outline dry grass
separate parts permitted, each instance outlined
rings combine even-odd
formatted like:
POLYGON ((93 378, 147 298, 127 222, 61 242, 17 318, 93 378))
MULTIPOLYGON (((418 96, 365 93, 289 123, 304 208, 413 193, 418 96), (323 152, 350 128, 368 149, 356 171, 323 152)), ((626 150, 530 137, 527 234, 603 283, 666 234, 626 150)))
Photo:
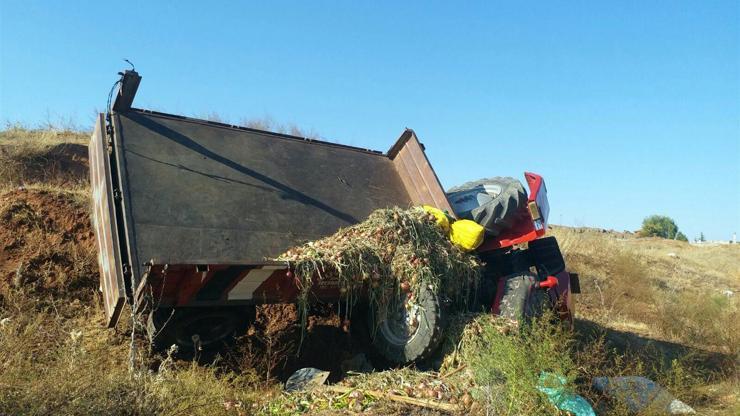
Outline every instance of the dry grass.
POLYGON ((294 123, 285 123, 277 121, 270 116, 256 117, 245 117, 240 119, 236 122, 216 112, 196 114, 192 116, 196 118, 224 124, 232 124, 244 127, 300 137, 317 140, 324 140, 315 130, 306 130, 294 123))
POLYGON ((305 130, 294 123, 280 123, 269 117, 263 117, 261 118, 245 118, 240 121, 239 125, 250 128, 261 130, 269 131, 317 140, 321 140, 322 138, 315 130, 305 130))
POLYGON ((68 415, 108 414, 113 415, 235 415, 251 413, 257 394, 252 375, 220 374, 217 367, 165 361, 152 372, 141 370, 130 372, 128 366, 128 344, 125 334, 103 329, 101 305, 55 299, 42 308, 34 301, 34 297, 22 292, 15 292, 4 298, 0 310, 0 366, 0 414, 29 415, 63 414, 68 415))
MULTIPOLYGON (((703 414, 736 414, 740 382, 737 365, 740 361, 740 324, 738 313, 738 291, 740 287, 740 245, 696 246, 677 241, 600 232, 593 230, 556 227, 551 233, 557 237, 570 269, 580 273, 582 293, 576 299, 577 316, 585 322, 592 322, 621 347, 588 366, 602 372, 611 368, 632 368, 632 374, 650 375, 670 388, 674 394, 699 408, 703 414), (727 289, 735 295, 726 295, 727 289)), ((586 355, 599 357, 598 349, 591 348, 586 355)))
POLYGON ((698 346, 731 355, 740 357, 740 315, 736 299, 718 294, 694 293, 681 293, 669 295, 663 302, 658 303, 658 319, 656 323, 662 334, 673 340, 683 341, 688 344, 698 346))
POLYGON ((8 125, 0 131, 0 187, 4 188, 35 184, 39 184, 77 188, 87 186, 87 144, 90 133, 58 128, 33 129, 17 125, 8 125))

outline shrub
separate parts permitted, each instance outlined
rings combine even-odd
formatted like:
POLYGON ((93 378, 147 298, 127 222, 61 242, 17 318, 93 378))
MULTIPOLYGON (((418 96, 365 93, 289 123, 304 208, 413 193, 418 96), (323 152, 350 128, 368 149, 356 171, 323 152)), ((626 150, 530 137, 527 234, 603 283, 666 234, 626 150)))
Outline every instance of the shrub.
POLYGON ((740 316, 735 298, 709 293, 691 293, 681 292, 664 298, 658 306, 658 323, 662 332, 669 337, 694 345, 700 345, 733 355, 740 354, 740 334, 737 323, 740 316))
POLYGON ((460 353, 463 362, 467 363, 471 369, 477 386, 474 395, 490 413, 506 415, 517 414, 559 414, 557 410, 537 388, 542 371, 565 376, 571 388, 577 372, 571 356, 572 339, 569 330, 561 325, 553 325, 549 315, 521 327, 518 331, 505 331, 500 318, 489 315, 483 315, 467 325, 460 353))
POLYGON ((674 220, 667 216, 653 215, 644 219, 640 233, 640 235, 645 237, 654 236, 669 239, 676 239, 682 241, 688 241, 686 236, 680 232, 674 220))

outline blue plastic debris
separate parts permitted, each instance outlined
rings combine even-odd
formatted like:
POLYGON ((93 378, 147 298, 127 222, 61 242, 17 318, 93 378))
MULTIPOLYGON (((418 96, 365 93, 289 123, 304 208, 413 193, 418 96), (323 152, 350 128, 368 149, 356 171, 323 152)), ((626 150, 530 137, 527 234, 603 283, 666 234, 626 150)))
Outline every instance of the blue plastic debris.
POLYGON ((589 403, 582 396, 566 391, 566 385, 567 381, 564 376, 546 372, 541 372, 539 382, 537 388, 547 396, 550 401, 559 409, 569 412, 577 416, 597 416, 589 403))

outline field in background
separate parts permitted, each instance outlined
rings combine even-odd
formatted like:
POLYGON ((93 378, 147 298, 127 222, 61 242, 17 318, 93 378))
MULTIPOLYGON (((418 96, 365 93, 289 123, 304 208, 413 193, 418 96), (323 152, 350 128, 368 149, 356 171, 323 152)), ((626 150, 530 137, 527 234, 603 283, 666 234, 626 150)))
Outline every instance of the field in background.
MULTIPOLYGON (((231 351, 214 364, 206 365, 148 356, 141 340, 135 341, 138 353, 133 360, 142 371, 130 373, 130 317, 116 330, 105 330, 97 287, 96 252, 86 215, 88 203, 86 133, 60 128, 29 129, 11 125, 0 132, 0 414, 250 414, 256 411, 273 414, 322 409, 357 410, 357 404, 375 414, 418 412, 422 414, 435 413, 363 395, 361 399, 331 393, 285 396, 270 374, 281 363, 279 343, 267 342, 270 347, 248 355, 244 349, 231 351)), ((495 320, 485 317, 461 317, 457 330, 450 330, 444 373, 459 371, 446 379, 438 374, 405 369, 347 378, 343 385, 376 390, 445 388, 445 394, 467 401, 464 391, 475 391, 473 411, 488 406, 500 414, 553 413, 552 407, 533 389, 542 368, 567 376, 570 388, 602 407, 604 400, 589 389, 590 377, 605 375, 644 375, 655 379, 703 414, 739 414, 737 365, 740 352, 738 298, 740 287, 740 245, 692 246, 686 243, 593 230, 555 227, 550 232, 558 238, 570 269, 580 273, 583 293, 576 297, 577 319, 574 332, 542 325, 517 335, 503 334, 495 320)))
POLYGON ((577 316, 613 329, 704 348, 711 351, 733 355, 740 353, 740 325, 737 304, 737 296, 740 289, 740 245, 696 246, 681 242, 656 238, 637 238, 631 235, 603 232, 597 230, 554 227, 550 234, 557 237, 570 269, 580 273, 583 292, 578 298, 577 316))

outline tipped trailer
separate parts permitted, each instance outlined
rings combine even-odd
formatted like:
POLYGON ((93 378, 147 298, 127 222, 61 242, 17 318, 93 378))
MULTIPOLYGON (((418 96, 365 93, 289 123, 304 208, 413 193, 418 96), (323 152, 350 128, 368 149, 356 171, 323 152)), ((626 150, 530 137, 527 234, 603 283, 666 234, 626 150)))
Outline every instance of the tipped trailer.
MULTIPOLYGON (((446 195, 414 131, 406 129, 387 153, 271 132, 134 108, 132 104, 141 78, 134 70, 123 72, 108 112, 98 116, 89 146, 93 210, 92 217, 99 250, 100 284, 108 327, 116 326, 126 302, 138 313, 147 314, 151 342, 164 348, 176 343, 181 349, 216 347, 246 327, 253 318, 255 304, 296 302, 299 290, 286 264, 265 260, 276 257, 293 246, 332 234, 340 228, 363 221, 374 209, 427 204, 454 213, 446 195)), ((546 185, 540 175, 525 173, 529 191, 526 203, 516 211, 512 225, 496 236, 488 236, 476 252, 486 265, 479 293, 480 303, 492 312, 511 316, 528 315, 543 297, 566 319, 572 319, 572 293, 577 291, 577 276, 568 273, 554 237, 546 237, 548 209, 546 185)), ((397 344, 397 354, 385 354, 391 361, 402 363, 422 358, 422 354, 404 353, 417 335, 405 333, 401 338, 377 331, 397 344)), ((311 290, 314 298, 328 303, 340 300, 339 285, 323 279, 311 290)), ((433 346, 425 346, 425 355, 433 346)))

